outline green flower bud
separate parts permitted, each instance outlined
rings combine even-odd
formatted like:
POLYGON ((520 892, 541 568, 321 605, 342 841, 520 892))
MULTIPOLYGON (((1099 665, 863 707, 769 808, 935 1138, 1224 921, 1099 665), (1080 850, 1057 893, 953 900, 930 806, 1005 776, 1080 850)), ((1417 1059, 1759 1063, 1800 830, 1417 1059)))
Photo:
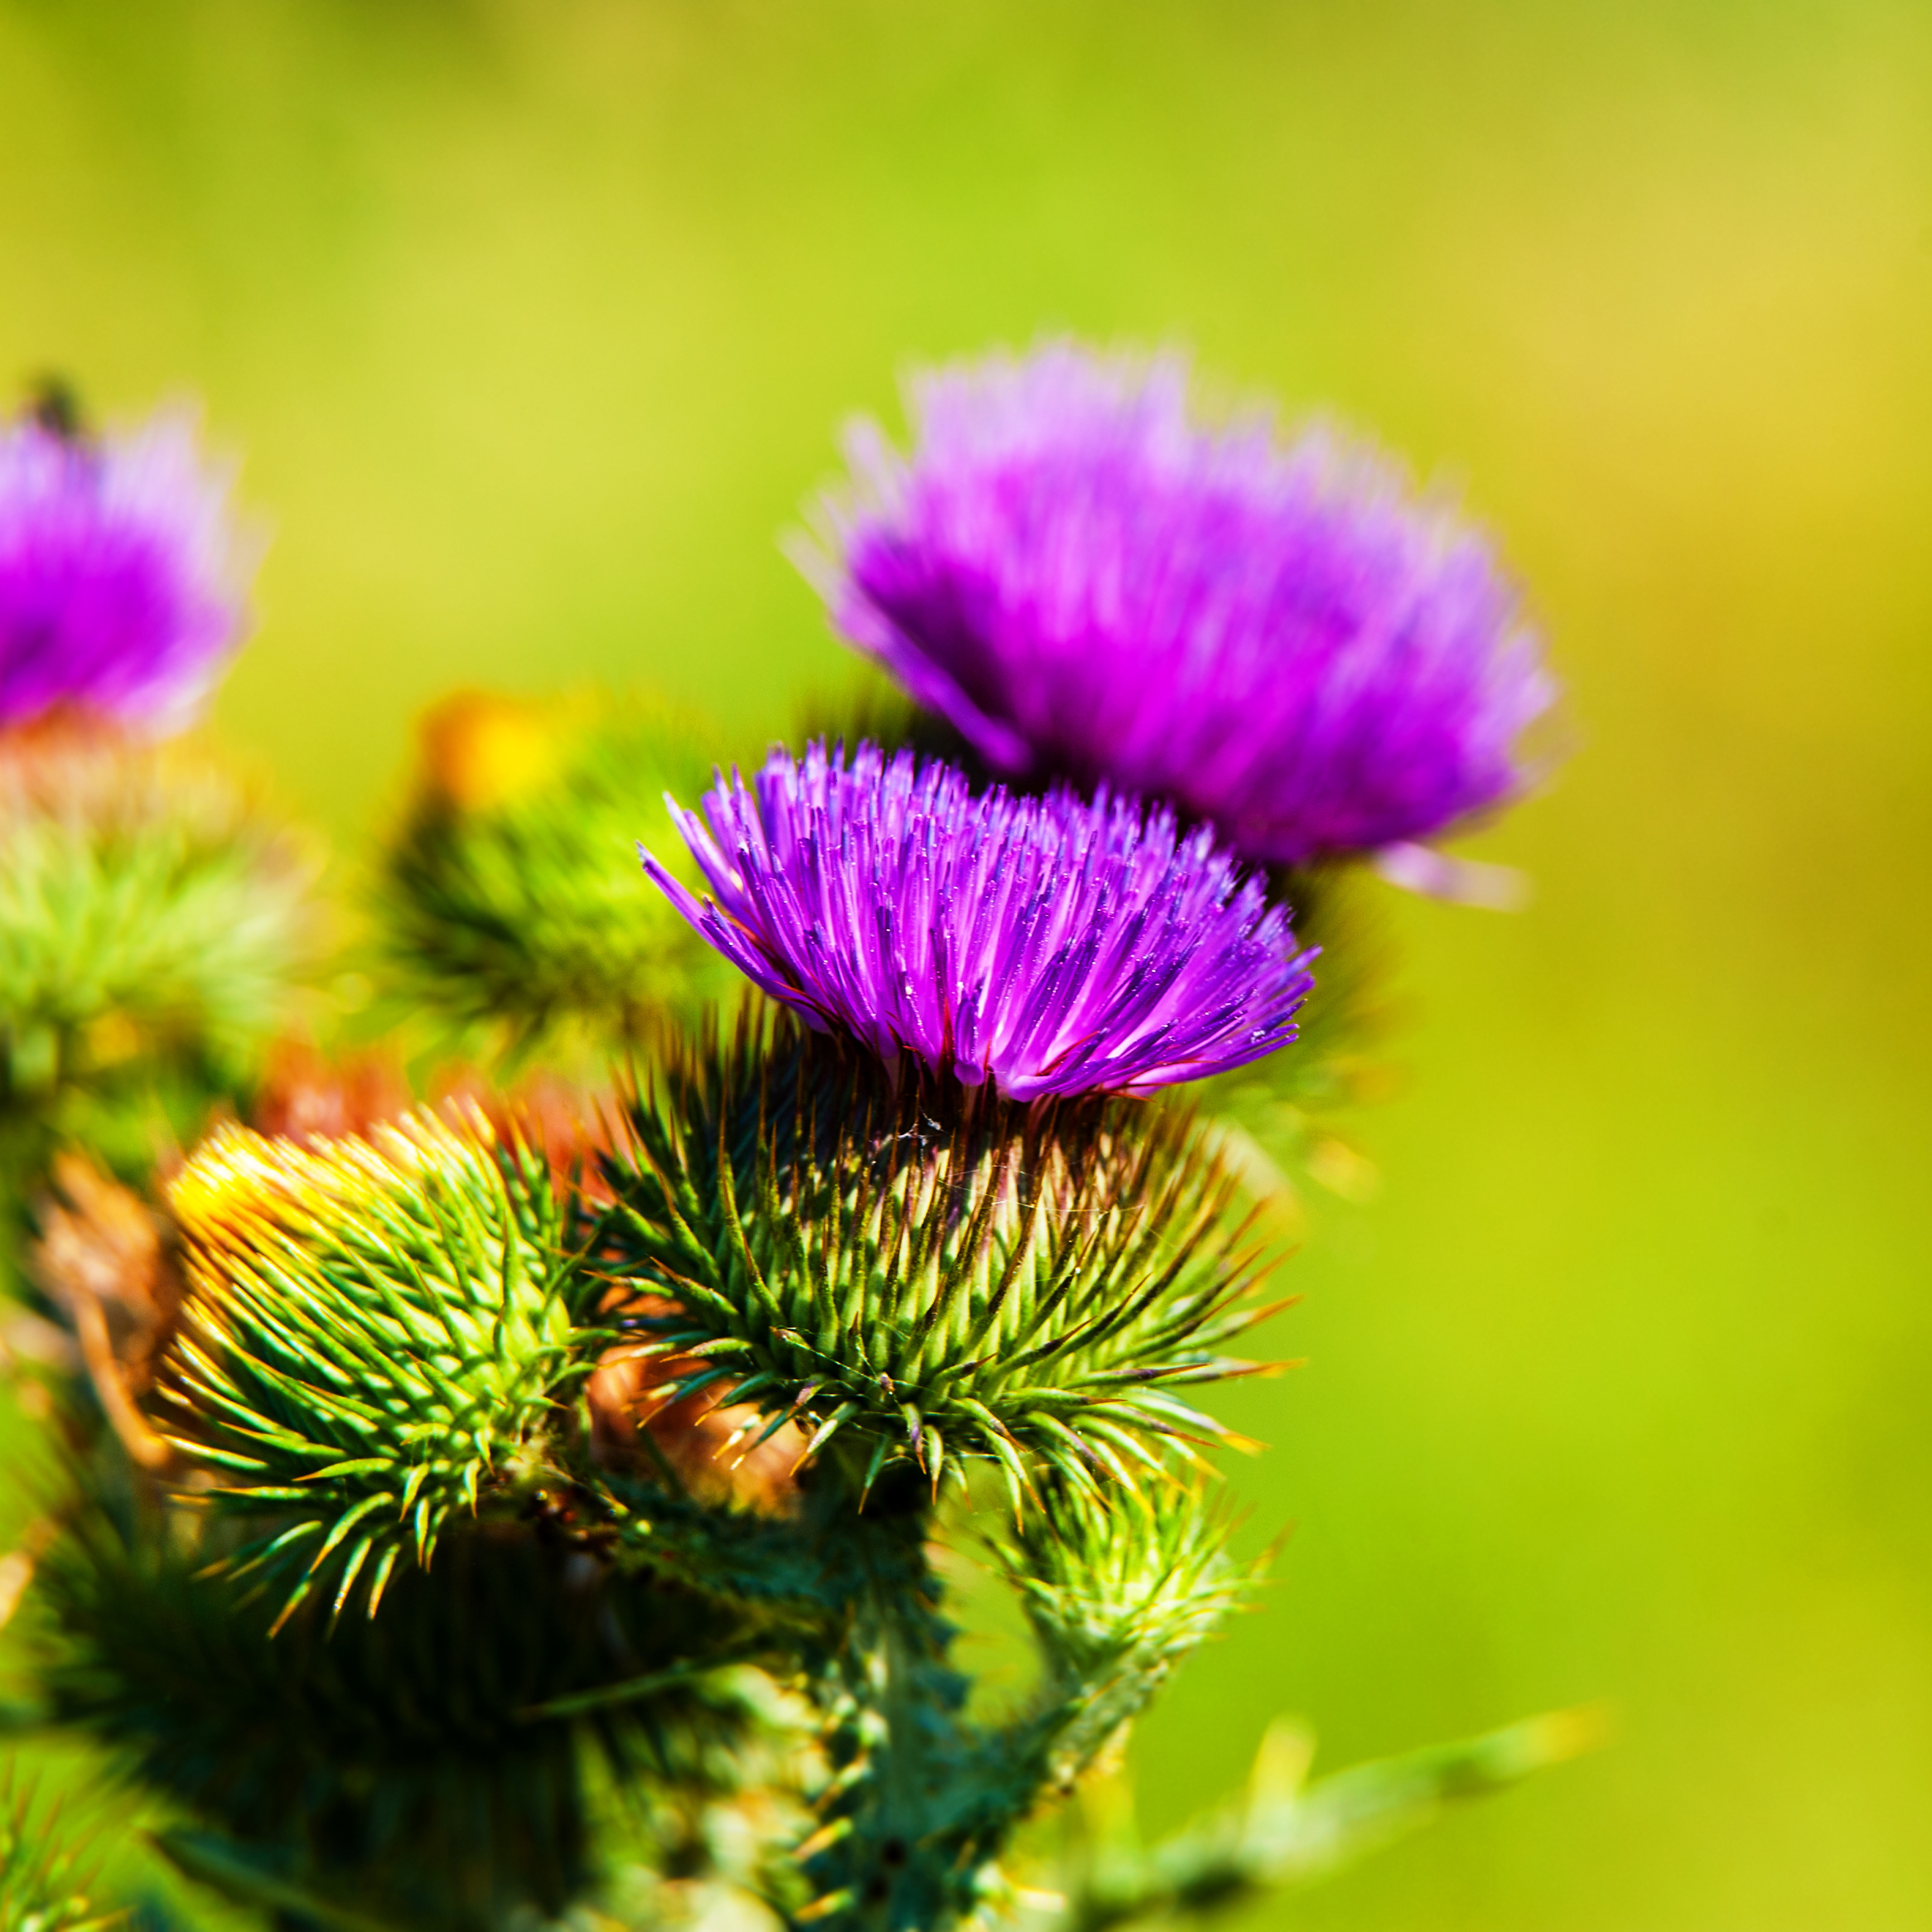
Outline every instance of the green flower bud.
POLYGON ((474 1511, 486 1481, 533 1482, 545 1466, 544 1434, 564 1389, 589 1366, 578 1350, 552 1184, 542 1157, 514 1141, 502 1143, 474 1112, 452 1124, 426 1112, 312 1148, 230 1126, 214 1134, 172 1184, 170 1200, 184 1235, 190 1294, 164 1378, 182 1424, 178 1446, 230 1479, 214 1496, 227 1508, 295 1518, 259 1552, 306 1559, 287 1609, 306 1596, 326 1565, 336 1566, 338 1611, 367 1566, 372 1608, 404 1550, 427 1562, 441 1528, 458 1512, 474 1511))

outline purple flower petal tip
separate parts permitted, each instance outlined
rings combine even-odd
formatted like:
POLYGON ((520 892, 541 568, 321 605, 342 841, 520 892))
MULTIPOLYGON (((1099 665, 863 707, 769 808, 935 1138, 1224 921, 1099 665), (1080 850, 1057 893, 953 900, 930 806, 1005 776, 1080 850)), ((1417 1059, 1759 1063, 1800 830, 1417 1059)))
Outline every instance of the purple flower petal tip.
POLYGON ((1203 428, 1190 416, 1185 359, 1106 356, 1054 342, 1016 362, 1003 358, 926 373, 910 386, 915 447, 906 459, 868 422, 848 439, 852 485, 824 503, 830 553, 806 559, 844 636, 884 664, 917 703, 949 719, 995 771, 1018 779, 1056 776, 1170 800, 1253 860, 1288 863, 1427 838, 1524 788, 1514 741, 1555 697, 1516 593, 1483 536, 1412 494, 1390 464, 1317 430, 1283 449, 1264 416, 1203 428))
POLYGON ((1015 1101, 1096 1092, 1142 1094, 1258 1059, 1294 1038, 1294 1016, 1313 982, 1284 914, 1203 829, 1183 835, 1170 812, 1103 794, 1089 805, 1064 789, 1034 799, 994 790, 976 797, 955 769, 863 744, 849 761, 815 743, 800 760, 777 749, 753 782, 720 780, 697 814, 676 817, 715 899, 698 900, 646 854, 646 868, 694 928, 757 984, 818 1029, 845 1031, 889 1060, 903 1051, 970 1085, 989 1080, 1015 1101))
POLYGON ((0 429, 0 727, 20 724, 68 707, 158 735, 191 722, 244 630, 244 582, 253 548, 238 538, 227 514, 228 472, 203 463, 191 414, 164 410, 134 430, 95 441, 66 436, 30 418, 0 429))

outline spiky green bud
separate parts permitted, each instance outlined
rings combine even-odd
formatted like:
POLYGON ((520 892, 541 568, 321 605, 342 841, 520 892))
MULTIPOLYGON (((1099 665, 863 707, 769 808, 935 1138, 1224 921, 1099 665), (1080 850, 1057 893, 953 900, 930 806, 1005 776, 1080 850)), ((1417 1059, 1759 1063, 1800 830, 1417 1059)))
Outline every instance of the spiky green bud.
POLYGON ((1258 1271, 1227 1220, 1234 1188, 1186 1116, 1136 1102, 1006 1102, 992 1090, 906 1073, 895 1086, 870 1059, 784 1019, 755 1016, 684 1054, 630 1111, 630 1141, 608 1168, 617 1202, 598 1231, 600 1264, 676 1310, 639 1316, 642 1345, 691 1365, 666 1397, 714 1385, 728 1400, 756 1404, 770 1430, 788 1417, 809 1430, 812 1449, 854 1442, 862 1489, 890 1462, 915 1460, 936 1487, 964 1456, 997 1461, 1018 1505, 1041 1463, 1078 1488, 1161 1467, 1176 1446, 1222 1432, 1173 1390, 1250 1370, 1220 1351, 1264 1313, 1247 1300, 1258 1271))
POLYGON ((1165 1670, 1196 1647, 1252 1587, 1256 1573, 1229 1554, 1230 1519, 1192 1483, 1090 1495, 1066 1492, 989 1540, 1002 1568, 1015 1586, 1052 1667, 1068 1680, 1091 1679, 1131 1658, 1140 1668, 1165 1670))
POLYGON ((142 1140, 126 1114, 172 1094, 184 1129, 208 1103, 248 1077, 263 1042, 286 1021, 291 982, 310 945, 312 860, 232 775, 190 748, 146 745, 100 727, 52 724, 0 736, 0 1138, 29 1163, 57 1136, 80 1138, 116 1155, 142 1140))
POLYGON ((1226 1511, 1212 1505, 1198 1483, 1174 1484, 1091 1494, 1059 1490, 1038 1510, 987 1539, 998 1565, 1018 1593, 1048 1669, 1040 1730, 1055 1783, 1064 1787, 1151 1699, 1178 1663, 1210 1634, 1256 1584, 1257 1568, 1235 1561, 1228 1548, 1232 1525, 1226 1511))
POLYGON ((422 764, 415 802, 382 857, 376 906, 384 950, 406 988, 455 1025, 522 1052, 574 1026, 605 1046, 637 1038, 668 1014, 686 1014, 724 975, 643 872, 636 858, 640 838, 662 850, 676 847, 663 804, 667 790, 688 797, 708 782, 710 765, 690 724, 641 700, 532 702, 475 694, 448 700, 424 722, 422 764))
POLYGON ((476 1508, 485 1483, 542 1460, 542 1438, 562 1394, 582 1369, 554 1187, 542 1157, 471 1113, 452 1122, 424 1112, 312 1148, 230 1126, 214 1134, 172 1184, 170 1199, 184 1234, 190 1293, 164 1375, 184 1450, 227 1477, 214 1499, 228 1509, 296 1517, 266 1547, 304 1564, 290 1608, 334 1565, 338 1610, 367 1566, 372 1605, 406 1548, 425 1562, 446 1523, 476 1508))

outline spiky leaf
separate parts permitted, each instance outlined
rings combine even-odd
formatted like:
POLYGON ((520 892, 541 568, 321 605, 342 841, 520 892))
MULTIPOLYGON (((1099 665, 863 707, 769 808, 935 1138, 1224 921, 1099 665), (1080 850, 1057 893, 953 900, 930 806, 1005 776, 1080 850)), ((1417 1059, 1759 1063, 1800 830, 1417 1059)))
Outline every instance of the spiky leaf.
POLYGON ((1308 1783, 1312 1738, 1292 1720, 1277 1720, 1265 1736, 1244 1802, 1218 1805, 1166 1840, 1143 1849, 1129 1812, 1114 1819, 1114 1828, 1085 1838, 1068 1870, 1056 1876, 1065 1904, 1046 1923, 1049 1932, 1108 1932, 1124 1924, 1204 1922, 1252 1912, 1264 1899, 1318 1880, 1365 1854, 1435 1820, 1448 1805, 1492 1794, 1594 1747, 1602 1736, 1599 1715, 1587 1710, 1555 1712, 1463 1741, 1363 1763, 1308 1783))
POLYGON ((630 1790, 697 1796, 727 1788, 757 1717, 731 1678, 712 1669, 743 1647, 746 1621, 716 1600, 626 1576, 508 1524, 453 1535, 433 1569, 399 1576, 376 1616, 329 1628, 323 1605, 313 1602, 272 1635, 273 1603, 208 1566, 218 1543, 87 1512, 48 1556, 43 1585, 47 1614, 35 1648, 39 1690, 58 1720, 97 1738, 172 1811, 218 1831, 269 1878, 398 1925, 482 1927, 518 1906, 555 1912, 591 1874, 582 1746, 592 1744, 630 1790), (597 1700, 594 1694, 683 1667, 648 1696, 597 1700))

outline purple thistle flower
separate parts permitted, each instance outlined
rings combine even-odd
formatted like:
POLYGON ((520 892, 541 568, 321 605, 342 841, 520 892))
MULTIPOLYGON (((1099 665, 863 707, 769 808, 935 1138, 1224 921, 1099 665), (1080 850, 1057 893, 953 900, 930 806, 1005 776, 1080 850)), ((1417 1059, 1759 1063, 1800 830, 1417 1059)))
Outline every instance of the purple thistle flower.
POLYGON ((972 1086, 990 1079, 1010 1100, 1096 1091, 1137 1094, 1256 1060, 1294 1038, 1294 1012, 1313 983, 1283 912, 1201 830, 1180 837, 1171 812, 1102 795, 1089 806, 1065 790, 1022 799, 995 790, 976 799, 958 770, 861 745, 849 766, 814 743, 800 762, 775 748, 751 791, 736 775, 705 794, 705 818, 670 807, 718 902, 700 904, 645 851, 645 868, 686 919, 746 975, 824 1033, 839 1027, 889 1060, 902 1048, 972 1086))
POLYGON ((1015 1101, 1100 1090, 1137 1094, 1219 1072, 1265 1055, 1294 1038, 1294 1015, 1313 983, 1284 914, 1202 829, 1182 836, 1170 812, 1103 794, 1088 805, 1063 789, 1037 799, 973 794, 961 772, 862 744, 848 764, 814 743, 800 762, 776 749, 750 789, 737 775, 706 795, 704 821, 670 802, 672 813, 717 899, 700 903, 646 852, 646 869, 694 928, 760 986, 820 1030, 845 1030, 889 1060, 902 1049, 970 1085, 989 1079, 1015 1101))
POLYGON ((31 418, 0 430, 0 726, 15 724, 69 706, 154 733, 165 733, 189 722, 241 636, 244 616, 239 577, 250 558, 238 543, 226 513, 229 473, 202 465, 191 416, 164 411, 131 433, 94 442, 70 437, 31 418))
POLYGON ((1523 788, 1513 742, 1555 694, 1512 588, 1483 537, 1411 496, 1384 461, 1315 431, 1282 452, 1265 416, 1248 415, 1216 433, 1190 420, 1185 359, 1100 356, 1059 342, 1028 356, 928 372, 910 385, 916 449, 903 460, 874 423, 856 424, 846 446, 856 487, 824 505, 836 556, 803 554, 844 636, 883 664, 919 704, 949 720, 997 772, 1024 781, 1056 776, 1168 799, 1254 860, 1288 863, 1428 838, 1523 788))

